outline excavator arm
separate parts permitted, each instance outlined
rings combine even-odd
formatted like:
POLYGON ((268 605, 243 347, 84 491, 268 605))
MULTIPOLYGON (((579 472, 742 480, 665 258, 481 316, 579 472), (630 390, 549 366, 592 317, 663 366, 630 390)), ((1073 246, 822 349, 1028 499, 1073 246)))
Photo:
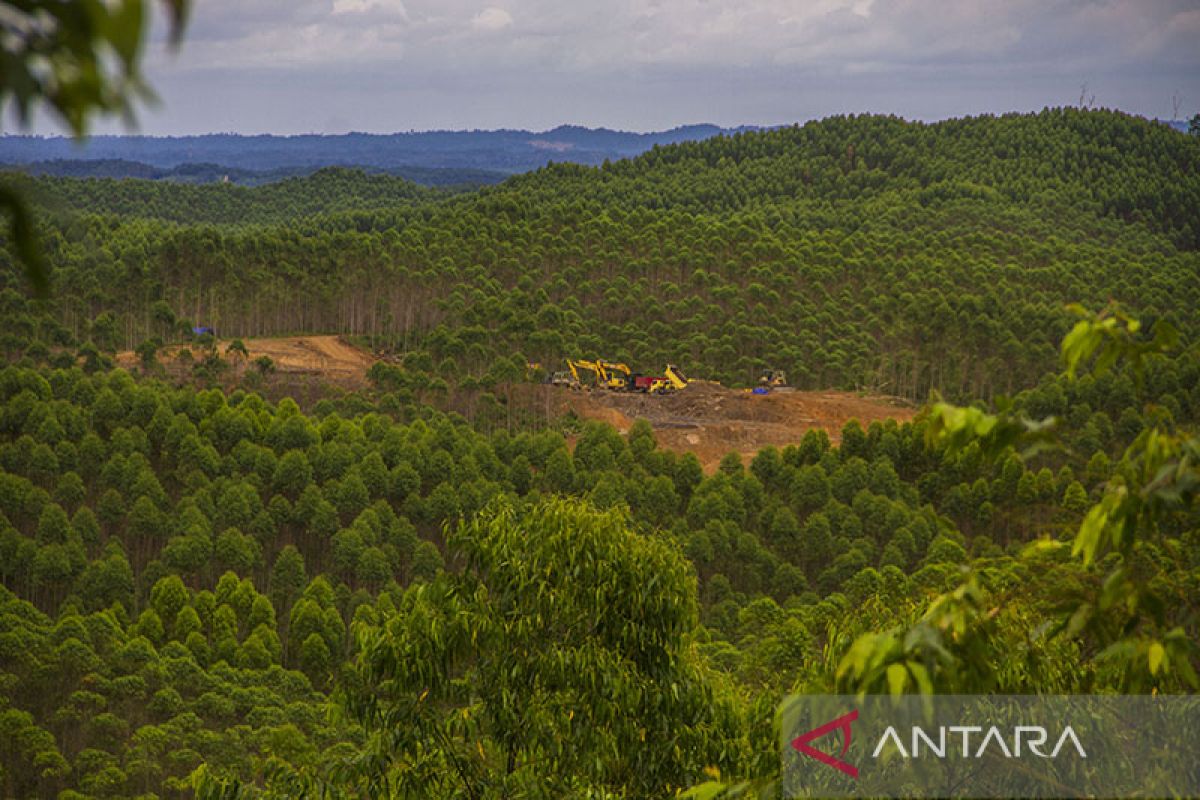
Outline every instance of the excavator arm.
POLYGON ((595 375, 597 385, 606 386, 608 381, 608 375, 602 363, 583 360, 572 360, 568 359, 567 363, 574 379, 580 386, 585 385, 579 374, 579 370, 586 370, 591 372, 595 375))
POLYGON ((685 388, 688 384, 688 380, 676 366, 668 364, 663 378, 645 378, 645 376, 635 375, 627 364, 600 360, 594 361, 567 359, 566 361, 574 386, 581 387, 587 385, 579 372, 584 371, 591 372, 595 377, 595 386, 616 391, 631 391, 638 387, 645 391, 640 382, 647 379, 649 391, 658 393, 685 388))
POLYGON ((631 369, 625 363, 602 361, 597 362, 604 371, 603 382, 607 388, 620 391, 628 390, 632 388, 633 377, 631 369), (623 374, 624 378, 617 374, 623 374))

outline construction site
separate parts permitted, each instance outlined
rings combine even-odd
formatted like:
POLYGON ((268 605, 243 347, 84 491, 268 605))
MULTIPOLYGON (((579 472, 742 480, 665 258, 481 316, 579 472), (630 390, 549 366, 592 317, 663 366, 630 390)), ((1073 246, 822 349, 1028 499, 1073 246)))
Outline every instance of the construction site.
POLYGON ((602 421, 625 433, 638 418, 650 423, 660 446, 671 451, 695 453, 706 473, 712 473, 729 452, 739 453, 746 462, 764 447, 797 444, 808 430, 822 429, 836 445, 846 422, 856 418, 863 426, 888 419, 907 422, 915 413, 915 409, 893 398, 865 396, 847 392, 799 391, 789 386, 783 370, 763 370, 754 389, 731 388, 711 381, 688 379, 678 367, 668 363, 660 374, 642 375, 623 363, 602 360, 584 361, 567 359, 567 370, 550 374, 548 383, 571 390, 557 393, 557 408, 560 414, 572 413, 581 419, 602 421))
MULTIPOLYGON (((688 379, 677 367, 668 364, 661 374, 642 376, 622 364, 612 362, 567 360, 568 370, 547 373, 541 386, 536 387, 555 416, 569 416, 608 423, 624 434, 638 418, 650 422, 660 447, 676 452, 695 453, 705 471, 712 473, 726 454, 737 451, 747 461, 763 447, 798 444, 808 430, 821 429, 837 444, 843 426, 853 418, 864 426, 891 418, 900 422, 911 420, 917 409, 893 398, 834 391, 800 391, 789 387, 782 371, 765 371, 754 389, 731 388, 705 380, 688 379)), ((352 390, 367 386, 367 373, 377 358, 336 335, 245 339, 244 369, 263 356, 269 357, 278 376, 291 381, 308 379, 352 390)), ((118 365, 132 369, 139 363, 136 354, 128 351, 117 356, 118 365)), ((160 360, 169 365, 184 346, 173 346, 160 352, 160 360)))
POLYGON ((836 444, 845 423, 855 418, 865 427, 872 422, 894 419, 900 422, 910 420, 917 410, 889 398, 864 396, 848 392, 776 391, 760 394, 710 383, 693 382, 684 390, 660 396, 632 393, 602 392, 560 392, 558 397, 562 413, 573 412, 581 418, 605 422, 625 433, 639 417, 650 422, 660 446, 671 451, 695 453, 706 473, 714 472, 725 454, 737 451, 747 463, 762 447, 796 445, 810 428, 824 430, 836 444))

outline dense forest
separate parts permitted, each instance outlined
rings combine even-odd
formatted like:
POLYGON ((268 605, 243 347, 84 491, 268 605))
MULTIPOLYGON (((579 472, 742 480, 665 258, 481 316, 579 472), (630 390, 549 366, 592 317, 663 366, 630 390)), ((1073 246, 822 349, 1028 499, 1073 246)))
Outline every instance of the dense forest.
POLYGON ((50 346, 91 342, 102 349, 132 349, 148 338, 176 339, 175 319, 214 327, 226 337, 324 331, 368 336, 382 349, 427 352, 448 378, 482 379, 503 358, 558 364, 564 356, 601 356, 642 364, 678 363, 689 373, 744 385, 766 367, 784 369, 799 387, 867 389, 922 401, 932 388, 962 399, 1013 392, 1053 369, 1067 301, 1100 308, 1111 299, 1195 335, 1200 205, 1198 142, 1165 126, 1115 114, 1062 109, 1034 115, 960 120, 928 125, 877 117, 831 119, 805 126, 678 145, 604 167, 554 166, 480 191, 447 198, 393 178, 333 170, 265 187, 177 186, 147 181, 43 180, 37 186, 58 217, 43 238, 52 255, 59 298, 41 323, 9 297, 4 331, 11 356, 32 336, 50 346))
POLYGON ((0 795, 7 797, 670 797, 693 786, 772 796, 779 763, 773 710, 787 692, 1091 693, 1197 691, 1200 579, 1200 350, 1200 142, 1154 123, 1109 112, 1056 111, 925 125, 878 117, 846 118, 667 147, 603 167, 554 166, 467 194, 422 189, 394 178, 334 169, 267 187, 184 186, 146 181, 38 179, 43 245, 54 271, 53 297, 34 301, 7 251, 0 278, 0 795), (695 456, 662 450, 644 420, 627 432, 568 419, 536 426, 504 410, 519 400, 528 362, 599 353, 640 363, 680 362, 689 373, 745 385, 766 365, 784 367, 800 386, 874 389, 925 402, 933 391, 973 407, 933 400, 912 424, 847 424, 836 447, 818 430, 705 474, 695 456), (396 356, 372 371, 370 386, 301 405, 263 369, 229 369, 234 353, 190 334, 201 323, 225 338, 287 332, 339 331, 396 356), (164 370, 158 348, 184 340, 198 356, 189 371, 164 370), (111 367, 114 351, 137 348, 142 365, 132 373, 111 367))

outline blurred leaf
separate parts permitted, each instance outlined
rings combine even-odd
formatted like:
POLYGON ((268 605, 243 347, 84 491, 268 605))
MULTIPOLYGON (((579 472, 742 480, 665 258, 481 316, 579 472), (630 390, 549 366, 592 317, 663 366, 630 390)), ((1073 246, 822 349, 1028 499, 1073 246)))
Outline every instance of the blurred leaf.
MULTIPOLYGON (((148 29, 145 0, 60 0, 0 0, 0 109, 5 108, 11 98, 18 124, 26 126, 41 103, 77 138, 86 136, 91 119, 98 114, 120 115, 133 124, 133 100, 152 101, 153 96, 140 78, 139 66, 141 46, 148 29)), ((36 297, 45 298, 49 293, 49 273, 36 241, 33 218, 25 198, 13 186, 0 186, 0 205, 10 217, 10 236, 36 297)), ((191 0, 162 0, 168 15, 172 46, 181 42, 191 0)))
POLYGON ((727 785, 723 783, 714 781, 709 781, 693 787, 677 796, 681 798, 689 798, 692 800, 711 800, 718 797, 727 790, 727 785))
POLYGON ((18 191, 9 186, 0 184, 0 207, 8 211, 10 235, 18 256, 25 266, 25 272, 36 297, 45 299, 49 294, 49 270, 38 246, 32 215, 25 200, 18 191))
POLYGON ((122 0, 113 7, 107 20, 107 36, 113 47, 124 63, 126 70, 131 74, 135 72, 143 35, 143 17, 144 9, 142 0, 122 0))
POLYGON ((922 695, 927 696, 934 694, 933 685, 928 672, 924 665, 916 661, 911 660, 907 662, 908 669, 912 675, 922 695))
POLYGON ((1150 646, 1148 652, 1148 664, 1151 675, 1157 675, 1162 665, 1165 654, 1165 650, 1162 644, 1158 642, 1153 642, 1150 646))

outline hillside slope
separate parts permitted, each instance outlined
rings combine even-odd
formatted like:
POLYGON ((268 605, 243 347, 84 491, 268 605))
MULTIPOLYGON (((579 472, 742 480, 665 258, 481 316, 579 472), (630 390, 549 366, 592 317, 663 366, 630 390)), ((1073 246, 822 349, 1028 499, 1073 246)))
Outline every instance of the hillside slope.
POLYGON ((644 208, 680 208, 705 212, 751 208, 800 200, 818 202, 863 201, 895 192, 919 191, 914 198, 925 204, 961 197, 1000 198, 1037 207, 1066 205, 1079 210, 1142 223, 1169 234, 1182 248, 1200 247, 1200 143, 1163 124, 1113 112, 1088 112, 1064 107, 1030 115, 980 116, 928 124, 881 116, 836 117, 789 128, 730 136, 654 150, 638 158, 594 170, 562 163, 513 180, 505 187, 527 199, 586 199, 644 208))
POLYGON ((1109 112, 1054 110, 1032 115, 974 118, 927 125, 882 117, 835 118, 795 128, 674 145, 604 167, 555 166, 472 193, 447 196, 385 177, 338 170, 256 189, 54 180, 39 185, 85 215, 57 228, 54 261, 63 296, 46 337, 131 349, 148 336, 174 337, 176 329, 160 320, 184 318, 216 325, 229 336, 323 331, 368 336, 376 347, 411 354, 410 370, 486 390, 511 361, 557 364, 566 356, 604 356, 653 370, 670 360, 693 374, 744 386, 765 367, 785 369, 802 388, 864 389, 922 401, 932 388, 955 396, 988 396, 1034 382, 1055 366, 1055 344, 1070 322, 1062 307, 1070 301, 1098 307, 1114 299, 1151 320, 1162 317, 1193 333, 1200 290, 1196 226, 1200 216, 1200 143, 1153 122, 1109 112), (222 224, 164 227, 139 217, 222 224), (271 223, 264 229, 242 230, 242 222, 271 223))
POLYGON ((50 177, 34 179, 21 175, 14 176, 30 187, 36 199, 49 211, 83 214, 99 211, 112 215, 180 223, 230 225, 274 223, 286 224, 308 217, 339 212, 402 207, 412 202, 444 197, 453 190, 429 188, 392 175, 369 175, 360 170, 327 167, 305 177, 288 178, 264 185, 249 187, 228 183, 197 185, 149 179, 77 178, 50 177))

